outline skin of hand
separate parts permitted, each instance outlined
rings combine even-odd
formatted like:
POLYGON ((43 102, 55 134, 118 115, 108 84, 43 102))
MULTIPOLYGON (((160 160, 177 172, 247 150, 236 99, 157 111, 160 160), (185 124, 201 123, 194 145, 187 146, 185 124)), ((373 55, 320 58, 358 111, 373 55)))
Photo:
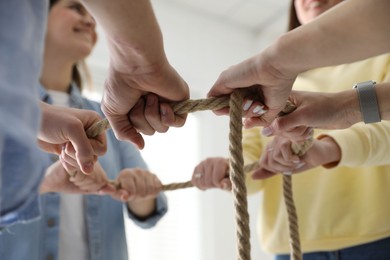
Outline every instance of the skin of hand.
POLYGON ((130 141, 137 145, 141 150, 144 146, 144 140, 138 131, 144 132, 148 132, 150 129, 144 129, 138 126, 138 130, 133 126, 128 117, 130 111, 145 94, 152 93, 158 95, 160 100, 181 101, 189 98, 189 90, 187 84, 179 75, 168 63, 164 63, 162 67, 157 67, 149 66, 143 69, 141 68, 131 74, 131 72, 119 72, 111 69, 107 80, 101 105, 102 109, 115 133, 116 137, 120 140, 125 140, 130 141))
POLYGON ((293 154, 291 149, 292 141, 282 136, 276 136, 267 146, 259 161, 260 168, 254 171, 251 178, 258 179, 265 179, 273 176, 279 173, 284 173, 289 174, 294 173, 303 172, 318 166, 332 163, 335 164, 341 160, 341 152, 339 147, 335 141, 331 137, 325 136, 319 140, 315 139, 312 145, 303 156, 299 157, 293 154))
POLYGON ((153 94, 149 94, 139 100, 130 112, 128 116, 134 128, 141 133, 147 135, 153 135, 156 131, 160 133, 164 133, 168 131, 169 126, 179 127, 183 126, 186 120, 187 114, 175 115, 172 108, 169 104, 164 102, 160 102, 157 95, 153 94))
POLYGON ((93 139, 88 139, 85 132, 86 129, 95 123, 101 120, 101 118, 98 113, 92 111, 69 108, 58 107, 47 104, 43 102, 40 102, 42 113, 42 119, 40 131, 38 132, 39 146, 45 151, 58 154, 62 153, 61 147, 66 143, 70 142, 74 148, 76 161, 82 172, 87 174, 92 172, 94 168, 94 164, 97 160, 97 156, 102 155, 106 152, 107 145, 105 135, 102 134, 93 139))
POLYGON ((79 173, 73 172, 73 177, 67 172, 60 161, 53 164, 46 170, 46 174, 41 184, 40 189, 41 194, 49 192, 56 192, 76 194, 100 194, 103 190, 105 194, 109 194, 116 192, 115 186, 111 185, 106 177, 99 164, 95 164, 95 169, 94 174, 90 175, 86 175, 79 173))
POLYGON ((123 202, 127 202, 128 207, 130 211, 138 217, 143 218, 148 216, 154 212, 156 205, 155 199, 162 190, 162 184, 158 177, 154 174, 150 173, 149 171, 137 168, 128 168, 121 171, 118 177, 115 182, 119 188, 119 193, 111 194, 112 198, 119 200, 123 202))
POLYGON ((218 188, 227 190, 231 190, 232 185, 228 175, 229 164, 227 158, 215 157, 211 157, 213 158, 208 158, 203 161, 197 165, 194 169, 193 173, 192 180, 193 185, 202 190, 213 188, 218 188))
POLYGON ((292 91, 289 100, 298 107, 293 112, 275 119, 270 126, 264 128, 262 132, 264 136, 281 135, 285 132, 292 131, 294 128, 303 126, 315 128, 328 129, 335 129, 346 128, 362 120, 359 103, 357 96, 356 90, 353 89, 336 93, 327 93, 298 91, 292 91))
MULTIPOLYGON (((180 127, 184 125, 187 115, 185 114, 178 115, 173 112, 172 103, 160 102, 155 94, 149 94, 137 102, 137 103, 129 113, 129 119, 136 130, 146 135, 152 135, 156 132, 163 133, 168 131, 169 126, 180 127)), ((266 112, 266 108, 259 102, 248 99, 243 99, 243 117, 247 118, 248 117, 260 116, 266 112)))
MULTIPOLYGON (((250 88, 247 98, 251 96, 253 100, 260 100, 265 106, 268 113, 263 113, 260 117, 257 113, 256 117, 244 119, 244 124, 249 126, 260 125, 265 126, 272 122, 277 115, 284 107, 297 74, 291 73, 288 75, 279 71, 276 67, 272 65, 268 58, 268 52, 263 52, 234 66, 222 72, 207 95, 210 96, 219 96, 232 93, 235 89, 251 87, 250 88), (245 123, 245 121, 255 118, 254 119, 251 124, 245 123)), ((228 109, 223 109, 215 112, 217 114, 228 114, 228 109)), ((270 53, 274 52, 271 45, 268 49, 270 53)))

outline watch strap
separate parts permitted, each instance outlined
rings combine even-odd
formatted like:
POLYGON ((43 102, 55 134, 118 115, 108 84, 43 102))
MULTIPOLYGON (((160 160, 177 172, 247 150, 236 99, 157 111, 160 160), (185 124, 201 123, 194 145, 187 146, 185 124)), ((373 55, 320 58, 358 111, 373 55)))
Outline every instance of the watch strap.
POLYGON ((375 88, 376 81, 366 81, 362 82, 355 85, 354 86, 357 90, 361 113, 362 113, 363 119, 366 124, 371 123, 380 122, 381 120, 376 93, 375 88))

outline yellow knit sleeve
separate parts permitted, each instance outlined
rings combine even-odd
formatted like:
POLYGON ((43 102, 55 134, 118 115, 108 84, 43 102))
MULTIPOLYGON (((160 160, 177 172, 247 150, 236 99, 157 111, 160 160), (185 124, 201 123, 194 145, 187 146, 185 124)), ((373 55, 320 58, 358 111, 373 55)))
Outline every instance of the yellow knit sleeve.
POLYGON ((367 125, 360 123, 353 126, 345 130, 337 130, 329 132, 326 134, 334 139, 341 149, 341 160, 337 166, 359 167, 360 166, 376 166, 390 164, 390 122, 384 122, 367 125))
MULTIPOLYGON (((376 166, 390 164, 390 121, 383 121, 379 123, 371 124, 358 123, 347 129, 331 131, 325 134, 332 137, 340 147, 342 154, 341 162, 336 166, 346 166, 350 167, 367 166, 376 166)), ((377 75, 373 79, 377 81, 377 83, 384 82, 390 82, 390 55, 388 54, 371 59, 368 67, 376 72, 367 73, 367 78, 370 74, 377 75)))
MULTIPOLYGON (((244 165, 249 164, 259 160, 264 146, 261 133, 261 128, 256 127, 249 129, 243 129, 243 136, 242 143, 243 147, 244 165)), ((262 189, 263 181, 257 180, 253 180, 250 173, 246 173, 246 180, 247 190, 248 194, 252 194, 257 192, 262 189)))

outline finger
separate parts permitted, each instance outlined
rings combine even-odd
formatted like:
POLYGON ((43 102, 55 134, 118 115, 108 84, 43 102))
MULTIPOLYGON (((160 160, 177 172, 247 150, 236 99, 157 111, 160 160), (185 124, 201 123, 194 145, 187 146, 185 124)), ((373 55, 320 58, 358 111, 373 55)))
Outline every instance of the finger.
POLYGON ((44 151, 48 153, 56 154, 59 155, 61 153, 62 149, 62 144, 51 144, 44 141, 38 139, 38 146, 44 151))
POLYGON ((70 176, 69 181, 70 181, 75 184, 78 183, 76 184, 81 184, 87 177, 86 175, 77 170, 76 170, 72 172, 69 172, 70 176))
POLYGON ((252 178, 255 179, 266 179, 271 177, 277 174, 277 173, 270 171, 264 168, 260 168, 256 170, 252 173, 252 178))
POLYGON ((299 113, 297 113, 297 109, 290 113, 281 117, 276 118, 269 126, 263 128, 262 133, 265 136, 279 135, 283 135, 284 132, 289 132, 298 127, 303 125, 299 123, 299 113))
POLYGON ((68 142, 62 145, 61 157, 62 155, 64 159, 70 163, 71 161, 75 161, 74 162, 76 166, 78 163, 76 157, 76 152, 73 146, 70 142, 68 142))
POLYGON ((98 189, 98 194, 101 195, 113 195, 116 191, 116 187, 112 184, 108 182, 108 183, 101 187, 99 191, 98 189))
POLYGON ((74 158, 68 157, 65 153, 61 153, 59 157, 59 159, 63 167, 67 172, 67 173, 71 175, 74 174, 75 171, 79 171, 80 169, 77 163, 74 158))
POLYGON ((151 126, 155 130, 160 133, 164 133, 168 131, 169 127, 161 122, 161 119, 159 105, 158 99, 156 95, 151 94, 147 96, 145 111, 145 116, 148 122, 151 126))
POLYGON ((140 177, 135 179, 136 192, 134 193, 135 195, 135 197, 144 198, 147 196, 147 182, 145 176, 138 176, 140 177))
POLYGON ((262 104, 258 102, 254 102, 251 99, 250 101, 246 101, 246 103, 244 103, 244 108, 243 106, 244 112, 244 117, 248 118, 253 117, 259 117, 265 114, 267 111, 266 107, 262 104), (252 101, 252 103, 250 102, 252 101))
POLYGON ((159 194, 162 190, 162 184, 159 178, 155 175, 153 175, 153 180, 154 194, 152 195, 156 195, 155 196, 159 194))
POLYGON ((246 86, 251 86, 255 84, 253 80, 252 74, 257 74, 257 72, 253 70, 256 66, 254 65, 252 60, 249 59, 229 68, 221 73, 217 80, 209 91, 208 96, 219 96, 231 93, 235 88, 242 88, 246 86))
POLYGON ((160 106, 161 122, 167 126, 180 127, 184 125, 188 114, 182 114, 178 115, 174 113, 172 108, 169 104, 163 103, 161 103, 160 106))
POLYGON ((261 164, 263 169, 264 168, 277 173, 280 172, 287 171, 291 169, 291 167, 282 164, 277 160, 277 156, 275 154, 279 152, 277 151, 275 152, 273 148, 269 148, 268 146, 266 154, 265 152, 260 159, 260 166, 261 164))
POLYGON ((154 174, 148 173, 146 174, 145 183, 146 190, 145 195, 145 197, 154 197, 157 193, 157 182, 155 182, 157 178, 154 174))
POLYGON ((129 118, 133 126, 140 132, 146 135, 152 135, 156 132, 155 131, 151 125, 149 123, 146 118, 145 103, 145 102, 143 98, 141 98, 129 113, 129 118))
POLYGON ((230 191, 232 188, 232 184, 229 178, 223 178, 225 179, 221 180, 220 184, 220 188, 225 190, 230 191))
POLYGON ((121 184, 121 190, 125 190, 127 193, 127 200, 133 200, 135 196, 137 193, 137 182, 135 174, 131 172, 126 171, 122 171, 119 177, 119 180, 121 184))
POLYGON ((227 108, 223 108, 218 110, 213 110, 213 113, 217 115, 227 115, 231 112, 230 111, 229 107, 225 107, 227 108))
POLYGON ((228 177, 228 165, 225 160, 226 159, 222 159, 218 164, 217 162, 214 168, 214 174, 212 175, 211 186, 221 188, 220 183, 221 185, 221 181, 222 181, 228 177))

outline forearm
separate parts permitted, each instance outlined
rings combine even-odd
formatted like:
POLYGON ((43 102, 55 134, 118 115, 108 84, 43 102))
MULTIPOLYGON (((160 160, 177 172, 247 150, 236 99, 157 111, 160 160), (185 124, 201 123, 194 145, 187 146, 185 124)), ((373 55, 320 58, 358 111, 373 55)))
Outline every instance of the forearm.
POLYGON ((134 0, 130 1, 124 0, 115 0, 111 1, 99 0, 83 0, 83 2, 95 17, 104 30, 109 44, 112 65, 116 70, 121 71, 125 68, 127 72, 131 71, 136 74, 141 70, 145 70, 150 69, 150 66, 159 66, 162 61, 166 62, 166 57, 163 48, 163 44, 162 35, 149 0, 134 0))
POLYGON ((152 214, 155 211, 156 207, 156 199, 154 198, 150 199, 134 201, 131 201, 127 202, 127 206, 128 208, 137 218, 142 219, 146 218, 152 214))
MULTIPOLYGON (((342 115, 338 117, 345 122, 348 122, 349 126, 351 126, 356 123, 364 121, 361 112, 357 93, 355 89, 353 89, 337 93, 332 94, 333 98, 333 104, 330 104, 338 107, 335 111, 339 111, 340 115, 342 115)), ((390 120, 390 82, 386 83, 376 84, 375 89, 378 103, 378 107, 382 120, 390 120)))
POLYGON ((280 68, 283 72, 296 74, 314 68, 352 62, 358 60, 390 51, 390 32, 387 27, 390 23, 390 17, 388 13, 390 9, 390 1, 386 0, 367 1, 365 0, 355 0, 353 1, 346 1, 338 5, 322 15, 314 21, 288 33, 280 37, 275 44, 270 46, 269 52, 272 56, 273 63, 274 68, 280 68))

